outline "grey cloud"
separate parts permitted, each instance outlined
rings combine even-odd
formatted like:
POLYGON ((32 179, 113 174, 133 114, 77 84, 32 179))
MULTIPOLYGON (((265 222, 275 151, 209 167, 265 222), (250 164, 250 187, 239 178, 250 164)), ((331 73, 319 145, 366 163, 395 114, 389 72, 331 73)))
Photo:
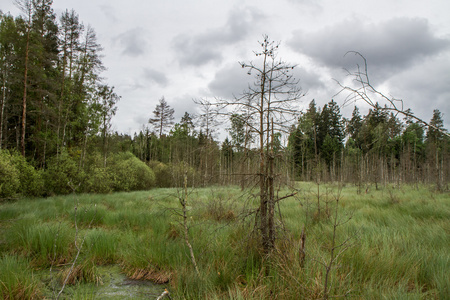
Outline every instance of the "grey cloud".
MULTIPOLYGON (((235 96, 239 96, 242 92, 248 89, 249 85, 253 84, 255 80, 254 76, 248 74, 246 69, 242 69, 238 63, 227 65, 216 73, 214 79, 209 83, 208 87, 213 95, 221 97, 228 98, 235 96)), ((321 89, 325 88, 325 84, 317 73, 300 67, 294 69, 293 75, 295 80, 299 80, 299 87, 305 92, 312 89, 321 89)))
POLYGON ((223 28, 218 28, 210 30, 202 34, 192 36, 184 34, 174 38, 172 44, 179 58, 181 65, 190 65, 199 66, 204 65, 210 62, 220 62, 222 59, 222 53, 225 47, 244 40, 248 35, 252 26, 254 26, 260 15, 256 10, 247 8, 233 11, 229 16, 227 21, 223 28))
POLYGON ((395 97, 403 99, 405 107, 411 108, 415 114, 419 117, 429 121, 432 115, 433 109, 439 109, 444 115, 445 127, 450 129, 450 83, 448 75, 450 68, 450 52, 445 55, 440 55, 423 63, 401 73, 392 78, 388 84, 390 91, 395 97))
POLYGON ((144 72, 144 78, 146 78, 146 79, 154 82, 162 86, 166 86, 168 82, 168 80, 165 74, 159 71, 149 68, 145 68, 143 72, 144 72))
POLYGON ((306 9, 311 11, 315 13, 318 13, 323 11, 323 8, 320 0, 289 0, 289 2, 293 3, 302 7, 302 9, 306 9))
POLYGON ((116 12, 112 6, 108 5, 100 5, 100 8, 104 15, 112 22, 118 22, 118 18, 116 16, 116 12))
POLYGON ((122 54, 130 56, 138 56, 142 55, 146 52, 148 47, 147 42, 145 35, 146 33, 144 29, 140 28, 134 28, 122 33, 115 38, 115 42, 119 44, 123 49, 122 54))
POLYGON ((193 100, 193 96, 188 94, 184 94, 174 98, 173 101, 171 101, 170 105, 174 108, 175 112, 174 114, 175 120, 175 122, 179 122, 184 115, 186 111, 187 112, 193 117, 196 113, 197 109, 197 107, 193 100))
POLYGON ((344 67, 342 56, 348 51, 357 51, 364 55, 370 65, 391 70, 402 68, 429 56, 435 55, 449 46, 450 40, 437 37, 432 33, 430 25, 426 19, 412 18, 395 18, 380 24, 367 24, 357 19, 349 20, 322 29, 316 32, 308 32, 296 31, 293 38, 289 43, 290 47, 296 51, 307 55, 328 66, 335 67, 344 67))
POLYGON ((294 69, 294 77, 299 80, 299 84, 303 91, 307 91, 311 89, 322 89, 326 87, 324 82, 322 81, 320 76, 317 72, 309 70, 299 67, 298 67, 294 69))
POLYGON ((246 70, 242 69, 237 62, 236 64, 231 64, 223 68, 216 73, 214 79, 209 83, 208 87, 213 94, 219 97, 228 98, 232 97, 235 95, 237 96, 243 92, 253 80, 252 76, 247 74, 246 70))

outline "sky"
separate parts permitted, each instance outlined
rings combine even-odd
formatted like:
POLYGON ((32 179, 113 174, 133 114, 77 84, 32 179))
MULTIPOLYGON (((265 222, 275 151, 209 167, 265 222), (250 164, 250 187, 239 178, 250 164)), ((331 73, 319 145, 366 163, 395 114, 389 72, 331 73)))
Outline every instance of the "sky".
MULTIPOLYGON (((199 111, 192 99, 230 98, 240 95, 254 80, 237 62, 252 62, 264 34, 279 44, 278 58, 296 66, 295 75, 304 94, 299 109, 305 109, 313 98, 320 107, 333 99, 340 105, 343 116, 350 117, 354 104, 344 106, 345 93, 337 94, 340 88, 336 81, 350 83, 345 69, 355 70, 355 65, 363 63, 354 55, 344 55, 349 51, 358 51, 366 58, 371 83, 387 96, 402 99, 404 108, 411 108, 415 115, 427 121, 432 118, 433 109, 439 109, 443 114, 446 129, 450 129, 450 1, 446 0, 315 0, 221 0, 54 0, 53 9, 59 17, 65 9, 74 9, 85 26, 92 26, 103 49, 103 62, 107 70, 101 74, 121 97, 116 115, 113 119, 113 130, 131 135, 148 125, 148 121, 162 96, 175 111, 175 123, 186 113, 195 114, 199 111)), ((12 0, 0 0, 0 9, 15 16, 20 15, 12 0)), ((362 114, 366 114, 368 108, 361 102, 356 102, 362 114)))

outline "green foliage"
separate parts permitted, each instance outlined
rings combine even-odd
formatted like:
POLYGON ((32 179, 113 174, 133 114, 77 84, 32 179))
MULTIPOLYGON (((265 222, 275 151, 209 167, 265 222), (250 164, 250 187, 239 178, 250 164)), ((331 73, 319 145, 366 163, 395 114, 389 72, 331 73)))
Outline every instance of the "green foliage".
POLYGON ((111 173, 109 169, 104 167, 104 158, 99 152, 95 152, 88 155, 85 163, 85 167, 86 179, 83 185, 83 191, 89 193, 107 193, 112 192, 113 188, 113 178, 111 173))
POLYGON ((17 193, 26 196, 39 196, 43 194, 43 190, 44 182, 42 176, 42 171, 37 170, 30 164, 16 151, 0 150, 0 198, 7 198, 15 196, 17 193))
POLYGON ((9 152, 5 151, 0 151, 0 198, 10 198, 15 196, 19 192, 20 184, 20 176, 19 172, 13 163, 9 152))
POLYGON ((131 153, 128 152, 124 153, 120 153, 112 155, 109 160, 109 170, 113 179, 113 190, 118 191, 128 191, 149 189, 154 187, 156 178, 154 172, 145 163, 141 161, 131 153))
POLYGON ((78 168, 77 161, 69 152, 64 151, 57 156, 50 159, 48 163, 48 167, 44 174, 45 184, 46 189, 48 194, 67 194, 71 193, 75 191, 79 191, 85 175, 83 171, 78 168))
POLYGON ((171 187, 172 185, 173 180, 171 172, 169 166, 161 162, 155 161, 150 161, 148 164, 150 168, 154 171, 155 175, 155 183, 157 187, 171 187))
POLYGON ((19 172, 20 188, 20 194, 28 196, 41 196, 43 193, 44 181, 41 170, 36 170, 32 165, 27 162, 25 158, 16 151, 11 153, 11 159, 13 163, 19 172))
POLYGON ((91 168, 90 172, 87 177, 84 187, 84 191, 88 193, 108 193, 113 191, 113 180, 111 174, 107 168, 95 166, 91 168))

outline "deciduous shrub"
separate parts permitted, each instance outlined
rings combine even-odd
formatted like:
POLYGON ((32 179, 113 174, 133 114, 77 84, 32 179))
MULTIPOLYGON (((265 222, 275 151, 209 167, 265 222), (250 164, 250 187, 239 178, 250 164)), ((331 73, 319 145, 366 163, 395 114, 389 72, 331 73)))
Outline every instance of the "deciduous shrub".
POLYGON ((104 167, 104 158, 99 152, 95 152, 88 155, 86 163, 84 164, 84 168, 86 175, 86 180, 83 186, 83 191, 89 193, 107 193, 112 192, 113 188, 113 177, 110 171, 107 167, 104 167))
POLYGON ((155 183, 157 187, 165 188, 173 186, 173 177, 170 170, 169 166, 161 162, 157 161, 150 161, 148 164, 150 168, 154 171, 155 177, 155 183))
POLYGON ((152 188, 155 184, 155 175, 151 168, 131 153, 127 152, 125 153, 120 153, 110 156, 108 167, 113 179, 113 189, 116 191, 122 191, 143 190, 152 188))
POLYGON ((18 192, 20 187, 20 181, 19 172, 12 162, 11 156, 8 151, 0 151, 0 199, 10 198, 15 196, 18 192))
POLYGON ((48 194, 67 194, 72 193, 74 188, 77 192, 78 191, 82 190, 81 184, 85 178, 84 171, 80 170, 77 164, 77 160, 73 157, 66 151, 62 151, 58 156, 56 156, 49 160, 47 169, 44 174, 45 184, 46 189, 48 194))
POLYGON ((41 170, 36 170, 31 164, 27 162, 25 158, 16 151, 11 152, 11 160, 14 166, 15 166, 19 173, 20 189, 20 194, 28 196, 41 196, 43 193, 44 182, 41 170))

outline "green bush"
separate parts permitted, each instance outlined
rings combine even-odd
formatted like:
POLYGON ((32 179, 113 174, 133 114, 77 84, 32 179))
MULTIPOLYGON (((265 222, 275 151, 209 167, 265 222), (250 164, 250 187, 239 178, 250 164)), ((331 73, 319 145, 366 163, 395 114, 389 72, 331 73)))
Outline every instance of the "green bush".
POLYGON ((96 152, 88 155, 85 165, 86 181, 83 187, 83 191, 89 193, 110 193, 113 189, 113 183, 112 176, 108 168, 104 168, 104 158, 100 153, 96 152))
POLYGON ((62 153, 56 156, 49 160, 47 169, 44 174, 45 184, 46 189, 48 194, 68 194, 74 191, 81 191, 80 187, 83 180, 85 176, 83 171, 79 170, 76 159, 70 155, 67 151, 63 151, 62 153))
POLYGON ((43 181, 42 171, 36 169, 30 164, 26 160, 26 159, 16 151, 11 153, 11 159, 13 163, 19 172, 20 188, 21 194, 28 196, 43 196, 44 179, 43 181))
POLYGON ((131 153, 128 152, 124 153, 120 153, 113 155, 109 158, 109 170, 113 179, 113 189, 116 191, 124 191, 143 190, 152 188, 155 184, 155 173, 145 163, 141 161, 131 153))
POLYGON ((113 188, 113 182, 110 174, 107 168, 100 167, 94 167, 87 175, 86 182, 84 186, 83 191, 89 193, 108 193, 112 192, 113 188))
POLYGON ((148 166, 153 170, 155 174, 156 181, 155 183, 157 187, 165 188, 173 186, 173 180, 170 168, 165 164, 161 162, 157 161, 149 161, 148 166))
POLYGON ((0 153, 0 198, 10 198, 15 196, 19 191, 20 185, 20 177, 19 170, 15 167, 10 154, 8 151, 1 150, 0 153))
POLYGON ((195 182, 198 182, 200 178, 198 172, 196 172, 194 168, 188 167, 182 162, 178 163, 174 163, 167 165, 161 162, 156 161, 152 161, 148 163, 150 168, 154 171, 156 179, 156 186, 164 188, 171 187, 179 187, 184 185, 184 176, 187 170, 188 186, 193 186, 195 182))
POLYGON ((0 198, 9 198, 14 196, 17 194, 21 194, 27 196, 41 196, 42 194, 44 183, 42 176, 42 172, 35 169, 32 165, 27 162, 25 158, 16 151, 0 150, 0 198))

